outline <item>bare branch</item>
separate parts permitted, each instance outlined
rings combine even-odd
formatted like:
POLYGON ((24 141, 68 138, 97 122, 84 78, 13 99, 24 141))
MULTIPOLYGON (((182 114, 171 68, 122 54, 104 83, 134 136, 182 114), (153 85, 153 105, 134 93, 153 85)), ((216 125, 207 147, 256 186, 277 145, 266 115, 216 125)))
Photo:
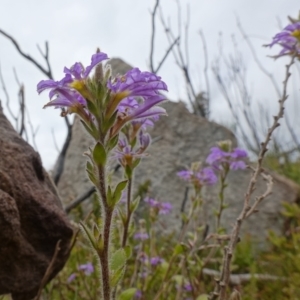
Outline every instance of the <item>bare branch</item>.
POLYGON ((7 108, 9 113, 13 119, 17 122, 17 116, 15 116, 10 107, 10 100, 9 95, 7 91, 6 87, 2 73, 1 64, 0 66, 0 79, 2 87, 2 89, 5 95, 6 99, 6 106, 7 108))
POLYGON ((268 130, 267 134, 264 141, 261 145, 261 148, 258 157, 257 165, 251 178, 245 195, 243 208, 240 214, 236 220, 232 231, 229 244, 224 248, 224 252, 223 267, 220 275, 220 279, 216 280, 216 285, 214 290, 208 299, 213 299, 226 300, 226 289, 228 285, 230 277, 230 272, 231 260, 237 244, 239 237, 240 230, 243 222, 254 211, 260 201, 261 202, 264 198, 262 197, 269 195, 270 191, 269 190, 271 186, 271 181, 268 182, 267 189, 265 193, 261 196, 257 198, 253 204, 250 203, 251 197, 255 189, 256 184, 258 177, 262 171, 262 165, 264 157, 268 149, 267 147, 271 139, 271 137, 276 128, 280 125, 279 121, 284 115, 284 104, 288 97, 287 92, 287 87, 290 76, 290 70, 292 65, 294 64, 295 56, 293 56, 290 62, 286 67, 286 71, 285 78, 283 82, 283 87, 282 94, 279 100, 279 107, 277 115, 273 117, 273 124, 268 130))
POLYGON ((54 265, 58 254, 61 249, 60 246, 61 240, 58 240, 57 244, 56 245, 54 253, 49 265, 48 266, 45 273, 43 278, 40 284, 40 286, 36 298, 35 296, 35 300, 39 300, 41 296, 42 292, 42 291, 48 280, 53 270, 54 265))
POLYGON ((78 197, 73 201, 65 207, 65 211, 67 214, 70 213, 71 210, 76 207, 80 204, 85 200, 87 199, 96 192, 96 191, 95 187, 92 187, 89 189, 84 193, 78 197))
POLYGON ((203 47, 204 57, 204 68, 203 70, 205 79, 206 87, 206 93, 208 102, 207 105, 207 109, 206 113, 208 117, 209 115, 209 111, 210 93, 210 86, 208 76, 208 54, 206 40, 202 30, 199 31, 199 32, 203 47))
POLYGON ((63 171, 65 158, 68 148, 72 138, 72 124, 70 124, 69 119, 66 117, 64 117, 67 127, 67 134, 64 144, 60 153, 57 160, 56 165, 57 166, 53 174, 53 180, 56 185, 57 185, 59 181, 63 171))
MULTIPOLYGON (((19 54, 27 60, 34 64, 41 72, 45 74, 48 78, 53 79, 52 72, 51 74, 51 69, 46 70, 43 66, 42 66, 34 59, 29 55, 23 52, 18 43, 13 37, 5 32, 1 29, 0 30, 0 34, 1 34, 10 40, 14 45, 19 54)), ((46 60, 47 65, 49 66, 48 61, 48 53, 47 56, 43 56, 46 60)))
MULTIPOLYGON (((272 275, 266 274, 231 274, 229 280, 230 284, 237 286, 238 286, 245 282, 248 282, 253 279, 256 279, 260 281, 287 281, 288 279, 284 277, 280 277, 272 275)), ((210 269, 207 268, 203 268, 202 272, 204 273, 202 274, 208 275, 214 277, 220 277, 220 272, 210 269)))
POLYGON ((22 85, 20 86, 19 95, 19 101, 21 117, 20 126, 19 135, 22 136, 22 135, 25 130, 25 98, 24 89, 24 85, 22 85))
POLYGON ((173 50, 174 46, 178 44, 180 40, 180 39, 179 35, 169 46, 165 54, 154 71, 152 72, 157 73, 158 73, 158 72, 165 61, 171 52, 173 50))
POLYGON ((155 20, 157 9, 159 6, 159 0, 156 0, 156 2, 153 10, 151 14, 152 16, 152 33, 151 37, 150 54, 150 68, 151 72, 156 73, 154 70, 155 70, 153 62, 154 52, 155 33, 155 20))

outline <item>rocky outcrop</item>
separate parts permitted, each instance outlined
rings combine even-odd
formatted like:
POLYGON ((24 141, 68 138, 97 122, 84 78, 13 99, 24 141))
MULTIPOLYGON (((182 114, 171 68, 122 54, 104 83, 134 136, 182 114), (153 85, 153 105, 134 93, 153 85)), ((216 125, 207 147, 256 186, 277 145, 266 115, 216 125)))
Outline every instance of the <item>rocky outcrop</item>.
MULTIPOLYGON (((171 230, 181 227, 180 213, 187 185, 176 176, 176 172, 196 161, 204 161, 208 154, 211 147, 220 141, 230 139, 235 146, 236 139, 232 132, 220 125, 190 113, 183 103, 166 102, 164 106, 168 113, 168 117, 161 118, 150 133, 154 141, 149 150, 149 157, 145 158, 136 171, 135 187, 149 179, 151 180, 151 195, 172 203, 174 208, 172 215, 164 218, 166 224, 171 230)), ((58 188, 65 205, 89 189, 91 185, 85 174, 85 158, 81 155, 90 145, 92 141, 86 134, 77 119, 73 128, 73 138, 66 158, 64 170, 58 188)), ((260 212, 251 216, 243 225, 244 232, 250 233, 253 237, 257 237, 259 241, 263 241, 269 229, 280 232, 283 225, 283 219, 280 214, 282 201, 292 202, 296 200, 299 191, 296 187, 275 177, 273 192, 259 207, 260 212)), ((229 209, 225 210, 221 224, 229 229, 241 210, 244 196, 251 174, 250 170, 232 172, 228 179, 228 187, 225 192, 225 202, 229 205, 229 209)), ((210 233, 214 230, 215 219, 213 212, 218 206, 218 187, 206 188, 204 195, 203 213, 198 219, 209 226, 210 233)), ((124 72, 131 67, 118 59, 112 59, 113 72, 124 72)), ((258 180, 255 195, 263 193, 266 187, 264 180, 258 180)))
POLYGON ((47 282, 51 279, 62 269, 69 255, 69 247, 73 232, 71 226, 62 209, 61 203, 55 188, 42 166, 39 154, 26 142, 18 135, 4 115, 0 104, 0 229, 0 295, 10 293, 14 300, 30 300, 36 295, 46 271, 52 259, 58 240, 60 245, 56 259, 50 272, 47 282))

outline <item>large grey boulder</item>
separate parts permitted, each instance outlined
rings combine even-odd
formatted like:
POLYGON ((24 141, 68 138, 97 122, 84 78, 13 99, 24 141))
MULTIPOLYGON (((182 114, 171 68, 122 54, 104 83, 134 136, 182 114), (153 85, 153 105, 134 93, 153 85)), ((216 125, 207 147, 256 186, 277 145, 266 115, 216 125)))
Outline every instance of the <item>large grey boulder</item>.
MULTIPOLYGON (((231 140, 234 146, 238 143, 232 132, 220 125, 190 113, 183 103, 168 102, 163 105, 168 113, 168 117, 162 117, 150 132, 152 137, 155 141, 149 150, 149 156, 143 160, 136 172, 135 187, 149 179, 151 180, 151 195, 163 201, 171 202, 173 206, 173 213, 164 220, 169 229, 178 229, 181 225, 180 216, 186 188, 186 184, 177 177, 176 173, 196 161, 204 161, 208 154, 211 147, 221 140, 231 140)), ((85 157, 82 155, 93 141, 85 133, 79 121, 76 119, 73 129, 73 137, 67 154, 63 173, 58 186, 59 192, 66 205, 91 187, 90 183, 85 174, 85 157)), ((250 217, 243 226, 243 230, 262 241, 270 228, 280 233, 284 222, 280 214, 282 201, 295 202, 299 191, 289 180, 283 179, 276 175, 274 179, 274 187, 272 195, 261 204, 259 208, 260 212, 250 217)), ((228 179, 229 185, 225 192, 225 202, 231 207, 223 212, 222 225, 229 229, 241 210, 244 196, 251 174, 250 170, 232 172, 228 179)), ((204 195, 203 213, 199 216, 199 220, 208 225, 210 232, 214 231, 215 218, 213 214, 214 209, 218 207, 218 187, 206 188, 204 195)), ((113 73, 123 73, 131 67, 118 59, 112 59, 113 73)), ((258 180, 255 195, 263 193, 266 188, 264 180, 258 180)))
POLYGON ((0 229, 0 295, 11 293, 13 300, 29 300, 34 298, 39 289, 42 281, 49 282, 63 267, 68 258, 73 231, 71 226, 63 210, 58 194, 47 173, 43 168, 39 154, 26 142, 18 135, 4 115, 0 104, 0 229), (44 277, 47 269, 53 257, 57 244, 59 247, 56 258, 48 274, 47 281, 44 277))

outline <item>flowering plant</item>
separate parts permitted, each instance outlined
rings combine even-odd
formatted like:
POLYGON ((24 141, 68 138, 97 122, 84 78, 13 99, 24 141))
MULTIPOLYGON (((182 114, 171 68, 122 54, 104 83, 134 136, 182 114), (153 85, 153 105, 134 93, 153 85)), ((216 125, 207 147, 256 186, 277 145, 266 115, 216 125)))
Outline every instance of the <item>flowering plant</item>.
POLYGON ((165 109, 157 105, 166 99, 160 92, 167 91, 167 87, 160 77, 149 72, 142 72, 136 68, 132 69, 122 76, 111 77, 110 65, 102 66, 103 61, 109 59, 106 54, 98 51, 92 57, 90 66, 85 67, 80 63, 76 63, 70 68, 64 68, 64 76, 60 81, 44 80, 37 84, 38 93, 49 90, 50 101, 44 107, 52 106, 62 109, 62 116, 74 113, 79 116, 82 123, 87 132, 94 140, 94 145, 85 154, 88 158, 86 169, 89 179, 95 186, 99 194, 103 224, 99 226, 95 223, 90 227, 82 222, 81 227, 100 263, 102 296, 104 300, 109 300, 116 291, 116 288, 124 273, 126 262, 131 252, 127 243, 129 227, 132 215, 139 203, 138 199, 131 199, 133 173, 151 142, 150 136, 145 131, 146 127, 153 124, 159 116, 167 114, 165 109), (114 186, 107 183, 107 167, 110 160, 118 160, 124 170, 124 179, 114 186), (111 244, 111 235, 113 219, 116 214, 119 214, 123 224, 123 230, 121 248, 115 251, 111 244), (125 210, 120 209, 118 204, 125 189, 127 197, 125 210), (95 67, 95 75, 90 75, 95 67))

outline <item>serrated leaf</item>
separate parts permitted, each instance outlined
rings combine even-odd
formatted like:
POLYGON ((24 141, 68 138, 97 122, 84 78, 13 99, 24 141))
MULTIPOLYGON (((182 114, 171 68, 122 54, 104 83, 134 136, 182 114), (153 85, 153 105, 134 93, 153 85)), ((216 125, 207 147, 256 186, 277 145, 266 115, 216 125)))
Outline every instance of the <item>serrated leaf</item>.
POLYGON ((115 272, 120 269, 124 267, 126 263, 126 256, 125 252, 123 248, 119 249, 113 253, 110 261, 110 265, 111 271, 115 272))
POLYGON ((136 293, 137 289, 138 288, 130 288, 126 290, 121 293, 119 297, 119 300, 132 300, 136 293))
POLYGON ((103 145, 99 142, 97 142, 93 150, 93 158, 96 164, 100 166, 104 166, 105 165, 107 156, 106 151, 103 145))

